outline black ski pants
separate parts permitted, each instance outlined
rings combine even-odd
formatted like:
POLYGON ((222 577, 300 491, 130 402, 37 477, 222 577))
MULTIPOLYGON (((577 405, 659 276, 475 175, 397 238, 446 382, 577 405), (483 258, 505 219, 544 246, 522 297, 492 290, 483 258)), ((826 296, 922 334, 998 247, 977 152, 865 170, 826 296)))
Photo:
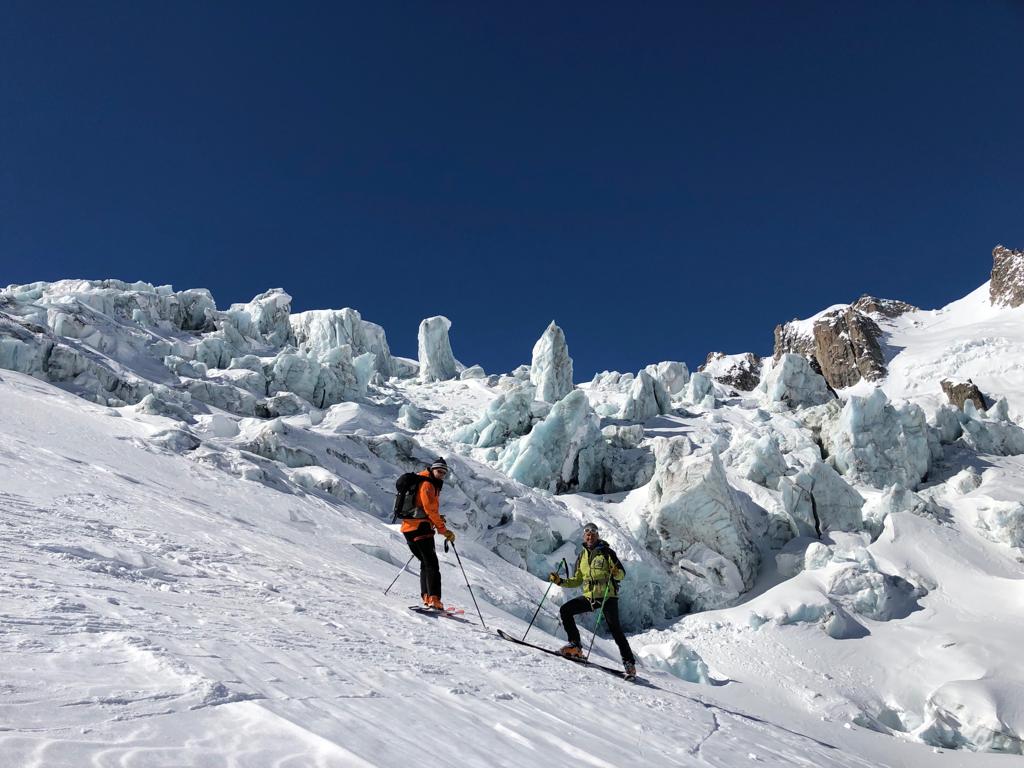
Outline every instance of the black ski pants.
MULTIPOLYGON (((580 634, 574 619, 574 615, 601 609, 601 599, 591 599, 581 596, 564 604, 560 610, 561 618, 566 630, 569 641, 578 645, 580 641, 580 634)), ((618 598, 609 597, 605 600, 603 612, 603 620, 607 625, 619 650, 623 662, 635 663, 635 659, 619 622, 618 605, 618 598)))
POLYGON ((436 553, 433 528, 426 521, 418 529, 404 533, 411 552, 419 562, 420 570, 421 595, 435 596, 440 599, 442 595, 441 590, 441 578, 438 558, 436 553))

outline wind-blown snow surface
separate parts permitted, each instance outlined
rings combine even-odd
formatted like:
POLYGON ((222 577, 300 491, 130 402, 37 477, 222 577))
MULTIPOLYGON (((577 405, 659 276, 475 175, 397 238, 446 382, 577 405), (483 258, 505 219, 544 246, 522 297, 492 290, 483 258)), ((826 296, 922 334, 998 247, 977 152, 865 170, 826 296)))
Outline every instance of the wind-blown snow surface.
MULTIPOLYGON (((54 345, 68 313, 34 310, 0 352, 29 371, 75 375, 68 388, 96 397, 100 405, 27 375, 0 369, 0 765, 139 765, 548 765, 566 761, 588 765, 964 766, 1005 764, 1014 757, 966 750, 1021 751, 1024 668, 1018 650, 1024 604, 1024 457, 986 454, 957 430, 1013 431, 1000 409, 930 430, 901 399, 909 396, 933 419, 940 413, 939 378, 970 375, 988 396, 1008 398, 1010 418, 1024 402, 1024 310, 990 309, 975 294, 940 311, 910 313, 885 325, 891 356, 887 391, 895 442, 931 438, 927 477, 915 489, 851 484, 826 464, 819 444, 844 430, 840 402, 806 408, 753 393, 737 398, 711 381, 668 393, 667 412, 639 423, 618 418, 635 376, 609 373, 580 388, 580 424, 604 417, 588 437, 588 470, 620 493, 549 495, 500 473, 502 446, 551 417, 550 405, 523 400, 526 373, 452 381, 384 378, 393 365, 381 329, 344 314, 344 333, 303 336, 292 315, 293 349, 283 291, 217 314, 207 293, 157 294, 174 334, 139 310, 145 291, 122 321, 116 303, 87 325, 88 335, 54 345), (497 626, 521 636, 547 586, 542 577, 563 558, 574 561, 584 520, 596 520, 627 566, 621 609, 645 683, 637 685, 508 643, 491 632, 497 626), (402 574, 388 597, 383 592, 410 555, 389 518, 394 478, 440 453, 454 466, 441 500, 488 629, 481 627, 453 554, 441 554, 445 599, 467 609, 464 621, 413 614, 417 578, 402 574), (733 550, 720 544, 722 525, 745 531, 733 550), (291 379, 309 383, 309 400, 274 384, 291 379), (506 421, 516 426, 487 441, 475 433, 506 421), (504 396, 519 417, 505 420, 491 405, 504 396), (113 380, 134 406, 96 390, 113 380), (733 577, 734 571, 757 577, 752 590, 733 577), (189 400, 180 391, 219 386, 189 400), (686 616, 687 607, 726 606, 686 616), (658 547, 644 546, 658 524, 658 547)), ((564 642, 556 607, 576 592, 553 587, 528 638, 550 648, 564 642)), ((593 653, 617 666, 613 642, 599 636, 593 653)), ((571 488, 582 468, 566 465, 563 480, 571 488)), ((31 302, 58 289, 32 288, 31 302)))
MULTIPOLYGON (((20 374, 4 372, 0 381, 3 520, 0 538, 0 753, 10 766, 251 766, 448 765, 473 766, 553 764, 567 760, 588 765, 910 765, 934 757, 860 729, 847 733, 789 712, 771 712, 739 691, 688 684, 664 672, 645 670, 650 686, 632 684, 512 645, 475 624, 421 616, 407 610, 416 593, 413 576, 402 576, 390 596, 381 594, 407 557, 404 541, 380 520, 315 494, 297 495, 226 475, 216 463, 180 456, 156 447, 152 436, 167 425, 160 417, 126 418, 20 374)), ((460 550, 488 625, 522 634, 531 602, 543 593, 536 580, 468 540, 460 550)), ((472 606, 451 558, 443 558, 448 600, 472 606)), ((535 626, 531 639, 553 646, 558 640, 535 626)), ((600 640, 595 654, 608 655, 609 643, 600 640)), ((954 755, 936 764, 963 764, 954 755)))

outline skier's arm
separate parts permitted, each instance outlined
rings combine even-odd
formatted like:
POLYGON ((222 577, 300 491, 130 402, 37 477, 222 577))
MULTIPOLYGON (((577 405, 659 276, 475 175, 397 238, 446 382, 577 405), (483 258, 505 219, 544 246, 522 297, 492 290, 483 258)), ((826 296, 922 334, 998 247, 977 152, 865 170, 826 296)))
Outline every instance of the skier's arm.
POLYGON ((570 588, 579 587, 584 581, 581 571, 582 571, 581 559, 578 558, 575 572, 572 577, 560 581, 560 586, 570 588))
POLYGON ((429 481, 420 483, 419 498, 420 505, 427 517, 441 536, 447 533, 447 529, 444 521, 439 512, 439 506, 437 490, 429 481))
POLYGON ((618 582, 622 581, 626 575, 625 570, 614 551, 609 548, 608 553, 613 566, 611 575, 614 580, 618 582))

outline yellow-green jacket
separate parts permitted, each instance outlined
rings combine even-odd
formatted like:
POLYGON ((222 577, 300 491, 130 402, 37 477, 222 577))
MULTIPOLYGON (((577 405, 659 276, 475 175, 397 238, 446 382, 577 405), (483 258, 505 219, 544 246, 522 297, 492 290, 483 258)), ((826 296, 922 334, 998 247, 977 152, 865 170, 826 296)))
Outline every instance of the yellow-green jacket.
POLYGON ((600 540, 590 549, 584 547, 577 560, 573 576, 560 582, 561 586, 569 588, 583 586, 583 595, 592 600, 603 600, 606 588, 608 598, 617 597, 617 584, 626 576, 625 571, 615 553, 604 540, 600 540))

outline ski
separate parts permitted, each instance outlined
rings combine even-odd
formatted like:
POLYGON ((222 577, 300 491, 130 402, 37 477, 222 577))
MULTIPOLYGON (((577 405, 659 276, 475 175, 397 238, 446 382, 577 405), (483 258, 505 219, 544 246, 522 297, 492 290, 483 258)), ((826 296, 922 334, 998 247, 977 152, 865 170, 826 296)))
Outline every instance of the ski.
POLYGON ((596 668, 620 678, 632 682, 640 682, 636 676, 627 677, 622 669, 618 669, 595 662, 583 659, 575 659, 563 655, 557 651, 527 642, 514 637, 500 629, 497 629, 497 634, 504 639, 519 645, 526 646, 553 656, 571 661, 579 665, 596 668))
POLYGON ((461 623, 470 624, 476 623, 463 617, 464 610, 460 609, 439 610, 420 605, 409 606, 409 610, 420 614, 426 616, 447 618, 461 623))

